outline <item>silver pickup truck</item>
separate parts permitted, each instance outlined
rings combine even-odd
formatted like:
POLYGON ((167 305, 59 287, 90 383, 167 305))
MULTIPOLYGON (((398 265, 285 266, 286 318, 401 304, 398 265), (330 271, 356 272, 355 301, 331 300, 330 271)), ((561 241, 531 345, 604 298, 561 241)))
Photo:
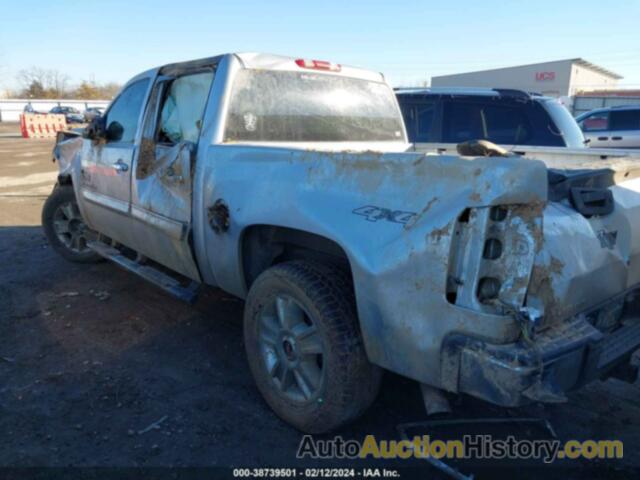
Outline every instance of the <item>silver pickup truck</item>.
POLYGON ((53 247, 69 261, 90 262, 106 257, 186 300, 193 300, 201 284, 216 286, 245 300, 244 337, 249 364, 260 392, 278 416, 305 432, 326 432, 360 416, 376 396, 384 368, 446 392, 470 394, 504 406, 565 399, 564 393, 593 379, 627 372, 631 354, 640 344, 640 315, 637 298, 640 276, 640 163, 625 158, 547 167, 542 161, 477 149, 494 156, 448 155, 411 152, 395 94, 380 74, 327 62, 256 54, 229 54, 159 67, 136 76, 120 92, 101 119, 95 120, 82 136, 61 133, 53 153, 60 166, 59 181, 43 209, 43 227, 53 247))

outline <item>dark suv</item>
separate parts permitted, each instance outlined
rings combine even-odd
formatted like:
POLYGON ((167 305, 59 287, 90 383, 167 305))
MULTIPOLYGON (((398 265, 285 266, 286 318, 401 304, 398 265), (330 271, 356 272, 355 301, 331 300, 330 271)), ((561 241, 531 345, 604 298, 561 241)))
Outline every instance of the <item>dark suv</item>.
POLYGON ((475 88, 426 88, 422 89, 397 89, 396 94, 402 111, 410 141, 414 143, 454 144, 472 140, 487 140, 503 146, 513 146, 517 145, 582 148, 585 146, 584 137, 576 122, 567 109, 555 99, 515 90, 475 88))

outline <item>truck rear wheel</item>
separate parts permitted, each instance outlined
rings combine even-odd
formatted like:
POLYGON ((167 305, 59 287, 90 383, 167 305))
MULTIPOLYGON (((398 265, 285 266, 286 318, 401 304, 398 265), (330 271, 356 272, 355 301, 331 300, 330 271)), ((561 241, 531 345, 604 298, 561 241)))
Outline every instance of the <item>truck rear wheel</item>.
POLYGON ((323 433, 339 427, 361 415, 370 405, 378 393, 382 370, 368 361, 359 329, 352 284, 343 270, 309 262, 295 261, 277 265, 262 273, 252 285, 245 305, 244 324, 245 346, 250 367, 258 388, 269 405, 280 418, 302 431, 310 433, 323 433))
POLYGON ((91 263, 100 261, 102 257, 87 247, 87 242, 97 236, 85 224, 81 216, 75 197, 73 187, 69 185, 57 185, 44 204, 42 215, 42 223, 45 235, 54 250, 66 259, 77 263, 91 263))

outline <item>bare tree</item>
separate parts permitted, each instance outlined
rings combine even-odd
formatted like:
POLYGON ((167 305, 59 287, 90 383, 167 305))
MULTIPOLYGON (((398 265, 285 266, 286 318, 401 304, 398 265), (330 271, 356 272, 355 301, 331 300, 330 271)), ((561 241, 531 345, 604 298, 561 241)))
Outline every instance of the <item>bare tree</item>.
POLYGON ((104 99, 110 99, 114 98, 117 93, 119 92, 123 85, 113 82, 109 82, 104 84, 100 87, 101 93, 101 97, 104 99))
POLYGON ((26 96, 46 98, 64 98, 67 94, 68 76, 54 69, 44 69, 37 67, 31 67, 22 70, 18 73, 17 78, 22 87, 22 93, 26 96))
POLYGON ((54 69, 45 69, 34 66, 30 68, 22 70, 17 74, 17 79, 21 87, 19 92, 15 92, 20 96, 26 98, 48 98, 46 99, 61 98, 93 99, 108 100, 113 98, 121 88, 121 85, 111 82, 103 84, 99 84, 92 80, 83 80, 79 85, 71 87, 69 84, 69 78, 66 74, 54 69))
POLYGON ((62 98, 66 97, 69 78, 67 75, 60 72, 56 70, 47 70, 48 87, 52 94, 57 98, 62 98))

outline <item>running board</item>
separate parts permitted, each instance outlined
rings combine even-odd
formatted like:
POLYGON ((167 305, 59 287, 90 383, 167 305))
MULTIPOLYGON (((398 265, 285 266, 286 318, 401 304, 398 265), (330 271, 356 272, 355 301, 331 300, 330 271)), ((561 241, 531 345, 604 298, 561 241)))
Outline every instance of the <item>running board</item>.
POLYGON ((88 247, 103 257, 114 262, 125 269, 134 273, 157 286, 176 297, 189 303, 193 303, 196 301, 200 283, 193 281, 186 288, 175 278, 160 270, 147 265, 143 265, 125 256, 117 249, 99 241, 87 242, 88 247))

